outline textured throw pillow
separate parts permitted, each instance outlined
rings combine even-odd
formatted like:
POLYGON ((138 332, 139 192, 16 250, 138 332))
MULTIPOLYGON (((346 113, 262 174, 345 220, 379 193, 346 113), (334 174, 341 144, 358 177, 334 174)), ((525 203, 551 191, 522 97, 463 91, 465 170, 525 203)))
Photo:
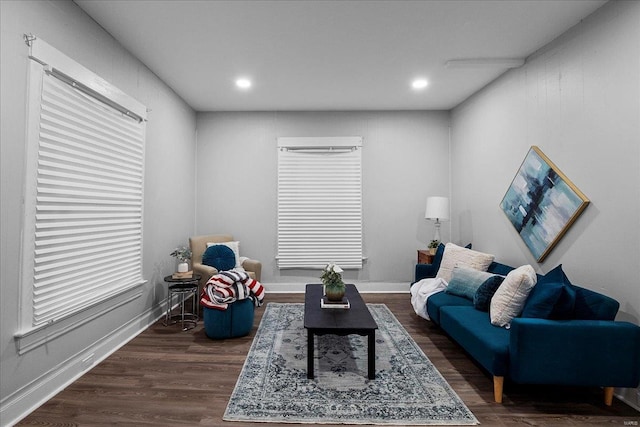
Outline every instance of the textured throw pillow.
MULTIPOLYGON (((445 248, 445 244, 441 243, 439 243, 431 265, 435 267, 437 269, 439 269, 444 253, 445 248)), ((470 249, 472 248, 472 244, 470 243, 465 246, 465 248, 470 249)))
POLYGON ((204 252, 202 260, 203 264, 214 267, 219 271, 225 271, 233 269, 235 266, 236 260, 235 255, 232 249, 225 245, 216 245, 209 246, 204 252))
POLYGON ((475 269, 481 271, 486 271, 489 266, 494 259, 494 255, 487 254, 458 246, 452 243, 446 243, 443 257, 436 278, 441 278, 449 282, 451 279, 452 271, 455 266, 463 266, 475 269))
POLYGON ((509 273, 495 293, 490 304, 490 315, 491 323, 496 326, 506 326, 517 316, 521 313, 527 298, 532 288, 536 285, 537 277, 532 265, 525 265, 515 269, 509 273))
POLYGON ((570 319, 573 315, 575 300, 575 291, 568 280, 562 269, 562 265, 559 265, 545 275, 538 278, 536 286, 532 290, 526 302, 521 316, 529 318, 558 319, 570 319))
POLYGON ((493 296, 497 290, 504 280, 506 276, 497 275, 493 275, 486 280, 485 280, 477 290, 473 298, 474 308, 481 311, 487 312, 489 311, 490 303, 493 296))
POLYGON ((228 241, 230 242, 212 243, 207 243, 207 247, 213 246, 216 245, 223 245, 229 247, 234 253, 235 257, 235 261, 234 268, 240 268, 241 266, 239 252, 239 241, 228 241))
POLYGON ((489 273, 462 266, 457 266, 453 268, 451 280, 450 280, 446 289, 447 293, 467 298, 468 299, 473 300, 477 290, 485 281, 493 275, 489 273))

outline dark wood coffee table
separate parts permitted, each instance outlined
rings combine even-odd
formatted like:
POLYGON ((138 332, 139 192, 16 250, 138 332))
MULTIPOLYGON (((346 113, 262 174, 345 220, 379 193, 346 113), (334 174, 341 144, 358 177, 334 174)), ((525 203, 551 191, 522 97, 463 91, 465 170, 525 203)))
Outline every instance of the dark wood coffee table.
POLYGON ((321 284, 307 284, 305 294, 304 326, 307 330, 307 378, 314 379, 314 335, 320 335, 331 334, 343 336, 353 334, 368 337, 368 379, 375 379, 375 331, 378 327, 367 307, 355 286, 351 284, 346 285, 346 297, 350 303, 350 309, 322 308, 320 303, 323 295, 323 288, 321 284))

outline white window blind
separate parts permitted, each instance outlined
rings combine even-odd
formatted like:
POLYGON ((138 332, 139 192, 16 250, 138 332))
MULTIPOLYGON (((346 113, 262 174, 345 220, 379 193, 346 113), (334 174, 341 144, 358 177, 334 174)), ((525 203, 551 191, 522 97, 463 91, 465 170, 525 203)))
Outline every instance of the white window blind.
POLYGON ((339 138, 279 138, 278 179, 278 268, 322 268, 329 262, 335 262, 343 268, 362 268, 362 189, 361 138, 357 137, 339 138))
POLYGON ((51 66, 44 66, 38 80, 40 96, 30 98, 35 105, 30 106, 38 123, 33 124, 37 130, 37 147, 31 172, 35 190, 29 188, 25 203, 34 216, 26 218, 25 239, 28 253, 23 278, 32 286, 30 314, 32 327, 54 322, 142 283, 142 225, 145 122, 136 115, 108 104, 103 96, 51 66))

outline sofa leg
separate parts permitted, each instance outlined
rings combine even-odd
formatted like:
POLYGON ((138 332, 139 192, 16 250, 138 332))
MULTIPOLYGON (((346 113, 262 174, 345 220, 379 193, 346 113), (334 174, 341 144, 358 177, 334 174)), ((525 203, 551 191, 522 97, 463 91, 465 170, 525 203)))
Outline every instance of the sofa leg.
POLYGON ((502 403, 503 387, 504 381, 504 377, 502 376, 495 376, 493 377, 494 387, 494 398, 496 403, 502 403))
POLYGON ((604 402, 606 406, 611 406, 612 404, 614 391, 614 387, 604 387, 604 402))

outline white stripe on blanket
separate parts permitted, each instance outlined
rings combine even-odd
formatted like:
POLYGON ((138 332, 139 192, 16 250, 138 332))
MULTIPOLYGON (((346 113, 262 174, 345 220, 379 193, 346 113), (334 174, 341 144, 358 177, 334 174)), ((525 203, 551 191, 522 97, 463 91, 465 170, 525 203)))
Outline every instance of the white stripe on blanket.
POLYGON ((217 274, 212 276, 207 282, 201 293, 200 303, 205 307, 226 310, 229 304, 240 300, 251 299, 255 306, 260 306, 264 297, 264 288, 261 283, 251 278, 245 270, 235 270, 222 271, 217 274))
POLYGON ((417 315, 428 320, 430 320, 427 310, 426 304, 429 297, 447 288, 448 283, 443 278, 426 278, 428 279, 423 279, 415 283, 410 289, 412 306, 417 315))

